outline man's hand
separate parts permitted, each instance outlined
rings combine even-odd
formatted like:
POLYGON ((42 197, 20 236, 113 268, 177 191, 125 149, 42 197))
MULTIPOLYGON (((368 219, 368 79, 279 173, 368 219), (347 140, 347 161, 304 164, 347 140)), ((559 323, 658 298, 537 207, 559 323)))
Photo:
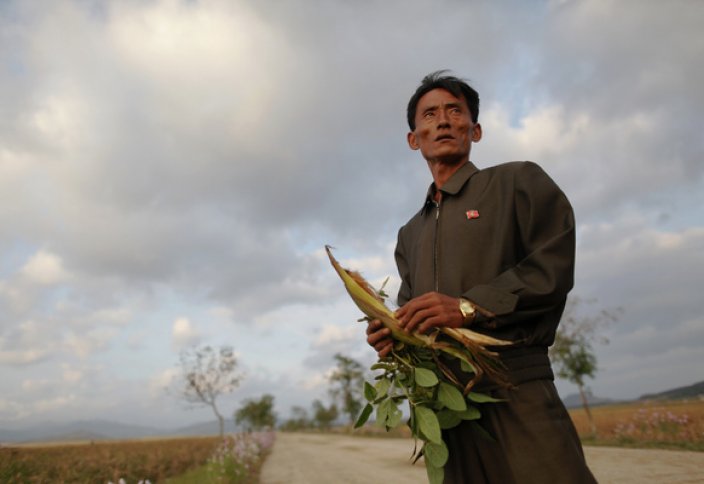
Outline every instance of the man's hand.
POLYGON ((368 326, 366 331, 368 344, 376 350, 379 357, 380 358, 386 357, 391 351, 393 347, 393 340, 391 337, 391 331, 383 325, 384 324, 380 321, 376 319, 368 322, 368 326))
POLYGON ((459 299, 435 292, 429 292, 413 299, 397 310, 395 314, 399 321, 401 327, 408 333, 416 330, 423 334, 435 327, 451 327, 458 328, 463 326, 464 320, 459 308, 459 299))

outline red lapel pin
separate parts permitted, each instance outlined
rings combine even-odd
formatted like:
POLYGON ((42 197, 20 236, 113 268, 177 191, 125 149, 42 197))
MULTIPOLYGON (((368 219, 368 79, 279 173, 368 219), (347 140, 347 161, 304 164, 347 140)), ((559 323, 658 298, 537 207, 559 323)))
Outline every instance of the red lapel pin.
POLYGON ((479 211, 477 210, 469 210, 466 212, 466 216, 468 220, 479 218, 479 211))

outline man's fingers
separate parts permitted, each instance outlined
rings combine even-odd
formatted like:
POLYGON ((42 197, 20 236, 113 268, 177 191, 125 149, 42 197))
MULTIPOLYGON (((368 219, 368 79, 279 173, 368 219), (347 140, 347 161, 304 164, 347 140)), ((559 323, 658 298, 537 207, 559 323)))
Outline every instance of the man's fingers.
POLYGON ((367 332, 367 341, 369 345, 376 348, 377 344, 386 340, 390 340, 391 331, 387 328, 378 320, 373 320, 368 323, 367 332))
POLYGON ((377 351, 379 357, 382 358, 386 357, 391 351, 393 347, 393 342, 389 342, 389 343, 382 347, 382 349, 377 351))
POLYGON ((368 325, 366 330, 366 334, 369 335, 377 331, 378 331, 384 327, 382 322, 380 320, 376 319, 368 322, 368 325))
POLYGON ((408 333, 412 332, 415 328, 425 321, 434 316, 434 312, 430 309, 422 309, 414 312, 404 327, 404 330, 408 333))
POLYGON ((443 320, 439 317, 431 317, 424 320, 422 324, 418 328, 418 333, 424 334, 434 327, 443 325, 443 320))
POLYGON ((372 346, 374 346, 381 341, 390 339, 391 331, 385 328, 385 329, 369 334, 367 338, 367 342, 372 346))

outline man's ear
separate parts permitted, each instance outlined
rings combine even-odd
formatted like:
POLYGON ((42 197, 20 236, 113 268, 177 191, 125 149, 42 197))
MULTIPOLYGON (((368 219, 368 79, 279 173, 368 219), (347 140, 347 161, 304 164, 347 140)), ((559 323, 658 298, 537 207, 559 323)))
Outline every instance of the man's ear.
POLYGON ((415 133, 412 131, 407 133, 407 140, 409 147, 413 150, 417 150, 420 148, 419 147, 415 133))
POLYGON ((473 128, 472 131, 472 140, 473 142, 477 142, 481 140, 482 136, 482 129, 480 124, 476 123, 473 128))

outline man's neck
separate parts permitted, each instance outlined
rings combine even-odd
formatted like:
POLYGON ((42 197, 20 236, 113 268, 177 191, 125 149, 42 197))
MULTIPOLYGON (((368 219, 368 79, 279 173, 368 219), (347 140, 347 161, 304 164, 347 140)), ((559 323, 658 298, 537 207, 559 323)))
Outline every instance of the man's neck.
POLYGON ((453 174, 461 168, 469 160, 463 160, 453 164, 435 160, 428 160, 427 162, 433 178, 436 188, 439 189, 451 178, 453 174))

